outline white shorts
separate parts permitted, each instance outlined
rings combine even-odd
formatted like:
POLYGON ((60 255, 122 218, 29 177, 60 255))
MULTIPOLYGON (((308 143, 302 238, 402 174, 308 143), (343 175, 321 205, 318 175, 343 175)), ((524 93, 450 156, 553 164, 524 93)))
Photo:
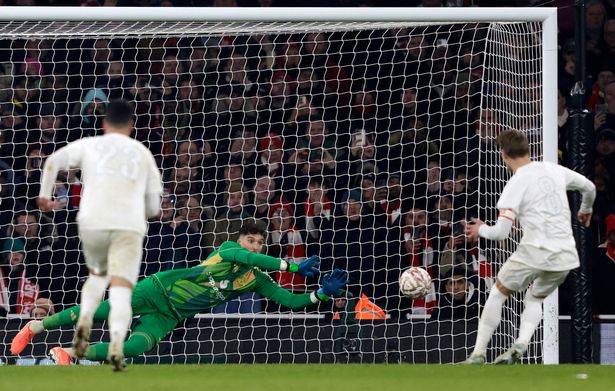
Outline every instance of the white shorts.
POLYGON ((96 273, 106 273, 113 277, 121 277, 135 284, 138 278, 142 253, 144 235, 133 231, 108 230, 94 231, 81 230, 79 235, 81 240, 87 266, 96 273))
POLYGON ((513 291, 523 291, 531 284, 530 288, 532 295, 539 298, 546 297, 556 289, 560 285, 564 282, 570 270, 560 271, 548 271, 537 269, 513 259, 509 259, 500 270, 497 277, 503 286, 513 291))

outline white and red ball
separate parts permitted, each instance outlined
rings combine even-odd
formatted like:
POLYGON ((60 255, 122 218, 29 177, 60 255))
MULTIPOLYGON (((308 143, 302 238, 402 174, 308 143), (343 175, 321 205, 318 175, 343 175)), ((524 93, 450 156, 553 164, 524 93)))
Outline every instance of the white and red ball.
POLYGON ((431 278, 428 272, 424 268, 418 267, 411 267, 403 272, 400 277, 400 289, 402 294, 406 297, 413 300, 424 298, 429 293, 431 285, 431 278))

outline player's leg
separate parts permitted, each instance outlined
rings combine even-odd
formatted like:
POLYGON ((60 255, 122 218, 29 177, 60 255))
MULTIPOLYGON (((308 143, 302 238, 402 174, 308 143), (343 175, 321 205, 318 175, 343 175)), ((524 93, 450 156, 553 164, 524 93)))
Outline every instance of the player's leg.
MULTIPOLYGON (((13 339, 11 345, 11 352, 16 355, 21 353, 26 346, 30 343, 34 336, 46 330, 51 330, 60 328, 66 326, 72 326, 76 324, 80 311, 80 306, 74 306, 41 320, 33 320, 27 323, 13 339)), ((109 302, 103 301, 94 314, 94 320, 106 320, 109 313, 109 302)))
POLYGON ((485 362, 486 353, 487 347, 491 339, 501 320, 502 307, 509 296, 514 292, 525 288, 529 283, 533 276, 533 271, 524 265, 513 260, 508 260, 498 274, 495 285, 492 288, 485 304, 483 308, 478 328, 476 341, 474 349, 471 355, 466 361, 467 364, 481 364, 485 362))
POLYGON ((131 297, 134 284, 137 282, 142 251, 143 235, 129 231, 113 231, 108 255, 109 265, 109 273, 111 277, 109 292, 110 311, 109 318, 110 344, 108 351, 108 359, 116 371, 124 368, 124 350, 123 346, 132 318, 131 297))
MULTIPOLYGON (((140 317, 131 334, 127 341, 123 345, 123 357, 133 357, 138 356, 154 348, 160 340, 170 333, 176 328, 178 323, 176 319, 171 316, 160 313, 151 313, 140 317)), ((91 360, 102 361, 109 356, 110 343, 100 343, 91 346, 87 353, 86 358, 91 360)))
POLYGON ((534 333, 542 318, 542 304, 545 298, 555 290, 565 279, 569 271, 560 271, 558 272, 541 272, 527 291, 524 302, 524 309, 521 315, 518 338, 509 350, 495 359, 493 364, 514 364, 520 362, 527 350, 530 341, 534 333))
POLYGON ((107 255, 109 244, 109 231, 91 231, 81 230, 80 236, 87 266, 90 272, 87 280, 82 288, 81 297, 80 313, 73 339, 73 349, 78 357, 83 357, 87 348, 95 311, 101 302, 109 282, 107 274, 107 255))

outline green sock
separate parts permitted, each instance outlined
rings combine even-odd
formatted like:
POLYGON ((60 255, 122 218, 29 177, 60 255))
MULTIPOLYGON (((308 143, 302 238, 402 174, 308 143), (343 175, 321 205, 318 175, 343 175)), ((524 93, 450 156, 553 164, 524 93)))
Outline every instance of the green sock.
POLYGON ((78 319, 79 313, 79 306, 75 306, 67 309, 44 319, 43 320, 43 326, 45 330, 55 329, 59 328, 63 326, 71 326, 76 324, 78 319))

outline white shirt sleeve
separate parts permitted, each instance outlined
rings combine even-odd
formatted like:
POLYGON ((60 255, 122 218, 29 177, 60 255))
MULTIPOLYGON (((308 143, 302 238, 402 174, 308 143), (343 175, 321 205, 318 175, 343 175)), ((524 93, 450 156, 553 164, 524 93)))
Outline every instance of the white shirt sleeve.
POLYGON ((583 213, 591 213, 593 204, 596 196, 596 189, 594 184, 584 176, 565 167, 560 166, 561 170, 563 170, 565 177, 567 190, 578 191, 582 193, 582 202, 579 211, 583 213))
POLYGON ((163 188, 160 171, 159 171, 154 159, 148 151, 149 168, 148 177, 146 185, 145 199, 146 215, 149 218, 157 216, 160 211, 161 197, 163 188))
POLYGON ((489 226, 485 224, 481 225, 479 229, 479 235, 485 239, 494 240, 503 240, 508 236, 512 226, 514 220, 504 216, 500 215, 497 222, 494 226, 489 226))
POLYGON ((80 166, 82 161, 82 157, 84 149, 84 140, 79 140, 69 144, 48 156, 43 169, 39 197, 43 198, 50 199, 53 191, 58 171, 80 166))

